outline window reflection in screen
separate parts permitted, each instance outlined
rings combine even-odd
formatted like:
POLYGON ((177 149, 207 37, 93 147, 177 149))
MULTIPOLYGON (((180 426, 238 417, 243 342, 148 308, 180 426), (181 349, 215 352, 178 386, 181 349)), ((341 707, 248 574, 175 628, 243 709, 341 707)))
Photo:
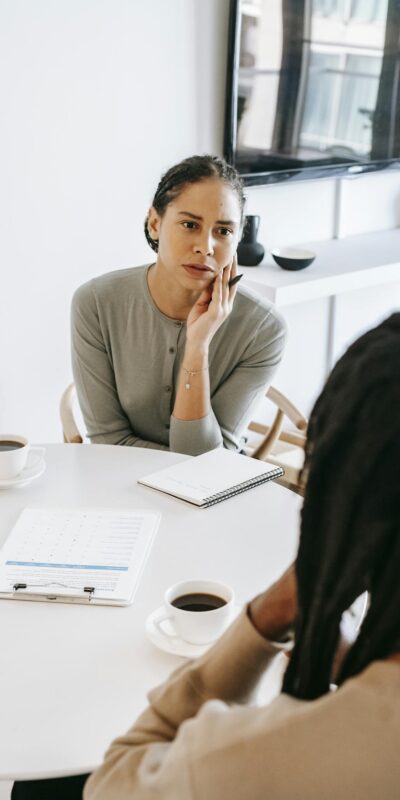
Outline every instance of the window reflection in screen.
POLYGON ((398 158, 400 154, 399 135, 394 132, 399 120, 397 96, 400 79, 399 24, 391 33, 389 10, 396 0, 254 0, 250 2, 240 1, 240 46, 237 100, 237 163, 258 152, 263 159, 264 169, 278 169, 317 164, 333 164, 344 161, 361 162, 376 158, 398 158), (397 40, 397 54, 393 49, 397 40))
POLYGON ((373 55, 359 56, 341 52, 337 54, 320 52, 311 52, 303 116, 301 121, 300 140, 301 145, 335 152, 364 155, 370 155, 372 142, 372 122, 377 96, 382 63, 382 57, 373 55))

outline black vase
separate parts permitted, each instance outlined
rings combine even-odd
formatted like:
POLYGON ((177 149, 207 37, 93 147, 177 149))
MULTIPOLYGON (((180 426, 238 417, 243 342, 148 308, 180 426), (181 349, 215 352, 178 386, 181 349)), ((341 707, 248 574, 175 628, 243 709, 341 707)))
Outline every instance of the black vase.
POLYGON ((237 250, 238 263, 243 266, 257 266, 263 259, 265 252, 263 245, 256 241, 260 222, 260 215, 249 215, 245 217, 245 223, 242 237, 237 250))

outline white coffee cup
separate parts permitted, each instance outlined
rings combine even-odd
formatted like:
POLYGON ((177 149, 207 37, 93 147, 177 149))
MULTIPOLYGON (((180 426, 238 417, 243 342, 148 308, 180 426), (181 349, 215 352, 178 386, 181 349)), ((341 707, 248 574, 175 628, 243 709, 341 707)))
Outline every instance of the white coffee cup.
POLYGON ((229 624, 233 615, 234 599, 234 594, 231 587, 219 582, 204 580, 191 580, 176 584, 167 589, 164 596, 164 610, 154 622, 161 634, 170 638, 180 638, 192 644, 207 644, 215 640, 222 634, 229 624), (198 610, 202 605, 205 610, 198 610), (178 606, 174 604, 178 602, 178 606))
POLYGON ((20 435, 10 434, 0 434, 0 481, 11 480, 17 477, 24 469, 27 463, 28 455, 32 453, 36 453, 37 457, 31 466, 43 456, 44 448, 34 448, 30 446, 26 437, 20 435))

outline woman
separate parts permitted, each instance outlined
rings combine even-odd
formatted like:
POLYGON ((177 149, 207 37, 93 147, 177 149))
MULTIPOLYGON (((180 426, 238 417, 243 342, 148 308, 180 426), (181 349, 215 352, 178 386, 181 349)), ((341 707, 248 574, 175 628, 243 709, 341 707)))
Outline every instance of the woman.
POLYGON ((166 172, 159 184, 145 223, 145 235, 157 258, 153 264, 108 273, 85 284, 74 295, 72 311, 72 352, 74 377, 88 435, 92 442, 158 448, 196 455, 220 446, 240 450, 254 404, 269 384, 282 356, 285 336, 285 326, 279 313, 267 302, 234 285, 229 287, 229 280, 237 274, 235 255, 242 226, 244 201, 243 186, 237 172, 220 158, 205 155, 188 158, 166 172))
POLYGON ((396 314, 354 343, 336 366, 311 415, 306 454, 307 484, 302 515, 300 544, 295 570, 289 569, 276 584, 254 599, 230 629, 203 657, 177 670, 165 684, 151 692, 149 706, 127 734, 112 743, 102 767, 88 779, 84 792, 84 800, 192 800, 323 800, 392 800, 399 795, 400 773, 398 746, 400 731, 400 463, 398 451, 400 436, 400 314, 396 314), (280 696, 269 705, 259 707, 246 704, 264 671, 279 650, 287 648, 286 640, 295 626, 295 642, 280 696), (346 654, 337 658, 341 616, 364 590, 370 591, 370 605, 357 639, 346 654), (340 688, 330 693, 333 680, 340 688))

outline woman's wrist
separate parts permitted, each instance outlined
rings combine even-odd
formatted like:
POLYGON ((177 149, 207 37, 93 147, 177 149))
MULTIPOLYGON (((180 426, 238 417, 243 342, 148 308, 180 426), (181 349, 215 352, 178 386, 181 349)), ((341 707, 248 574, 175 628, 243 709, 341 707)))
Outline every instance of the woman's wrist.
POLYGON ((273 641, 286 641, 288 638, 293 628, 293 619, 286 613, 286 609, 275 606, 268 609, 261 609, 254 600, 248 607, 248 615, 253 625, 260 634, 266 639, 273 641))
POLYGON ((289 636, 294 625, 297 614, 297 589, 294 569, 292 565, 278 581, 251 601, 248 608, 248 615, 254 626, 264 638, 276 641, 282 641, 289 636))
POLYGON ((199 369, 200 370, 206 368, 208 365, 209 352, 208 345, 203 344, 201 345, 195 345, 187 343, 186 345, 182 362, 183 366, 187 369, 195 370, 199 369))
POLYGON ((173 411, 173 415, 176 419, 185 420, 198 420, 208 415, 210 411, 210 392, 208 368, 208 349, 192 347, 187 342, 181 364, 176 396, 173 411))

